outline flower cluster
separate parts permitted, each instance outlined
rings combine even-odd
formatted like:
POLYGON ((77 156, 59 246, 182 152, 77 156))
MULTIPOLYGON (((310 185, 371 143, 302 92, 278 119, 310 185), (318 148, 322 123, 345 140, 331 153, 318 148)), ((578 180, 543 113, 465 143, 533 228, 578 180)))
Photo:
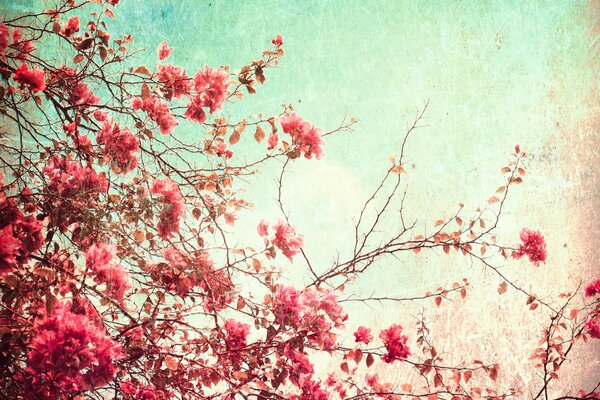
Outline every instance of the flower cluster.
POLYGON ((599 279, 589 284, 585 289, 585 296, 588 297, 592 297, 596 295, 600 294, 600 279, 599 279))
POLYGON ((79 18, 80 17, 74 16, 70 18, 69 19, 65 25, 61 30, 60 32, 63 36, 68 37, 72 36, 74 34, 79 31, 80 27, 80 23, 79 18))
POLYGON ((147 113, 150 118, 158 125, 160 133, 164 135, 172 133, 178 123, 169 108, 167 103, 161 101, 156 97, 152 96, 148 96, 143 99, 133 97, 132 106, 134 110, 141 110, 147 113))
POLYGON ((53 157, 50 163, 46 165, 43 171, 45 175, 49 178, 48 188, 50 192, 63 198, 80 196, 88 198, 100 193, 106 193, 108 189, 108 182, 106 178, 103 174, 97 174, 95 170, 90 166, 84 167, 80 164, 67 158, 63 158, 53 157))
POLYGON ((140 384, 135 384, 129 380, 127 381, 122 381, 120 384, 120 388, 122 389, 124 396, 124 400, 164 400, 169 399, 173 397, 171 393, 163 390, 157 389, 154 385, 150 384, 146 385, 140 384))
POLYGON ((408 337, 402 334, 403 327, 397 324, 395 324, 380 332, 379 336, 382 340, 386 348, 387 352, 382 359, 387 363, 392 363, 397 360, 404 360, 411 354, 407 345, 408 337))
POLYGON ((72 122, 68 124, 63 124, 62 128, 67 135, 72 139, 77 149, 87 155, 91 155, 93 151, 92 143, 88 136, 80 134, 78 127, 76 122, 72 122))
POLYGON ((122 303, 125 294, 131 287, 131 281, 128 273, 123 265, 112 261, 116 253, 116 245, 95 244, 90 247, 85 254, 87 269, 94 274, 94 281, 101 284, 106 284, 106 291, 108 296, 122 303))
MULTIPOLYGON (((323 154, 322 147, 324 143, 321 138, 321 130, 298 116, 294 113, 280 117, 279 121, 284 132, 290 135, 292 139, 292 143, 296 146, 299 153, 304 152, 304 157, 310 159, 314 155, 316 159, 320 159, 323 154)), ((274 147, 270 142, 269 147, 274 147)), ((269 142, 272 140, 269 137, 269 142)))
POLYGON ((134 134, 132 134, 128 128, 121 129, 118 123, 113 123, 112 118, 106 118, 103 122, 102 128, 98 132, 96 138, 97 143, 101 146, 102 153, 106 156, 110 157, 116 165, 120 168, 121 172, 126 173, 136 168, 138 159, 133 155, 139 151, 138 141, 134 134))
POLYGON ((523 228, 520 233, 520 238, 522 242, 516 255, 516 258, 520 258, 524 255, 528 256, 529 260, 537 266, 541 262, 545 262, 547 256, 545 238, 537 231, 533 231, 527 228, 523 228))
POLYGON ((157 53, 159 58, 161 61, 169 57, 170 54, 173 49, 168 46, 168 41, 163 41, 165 42, 160 43, 157 49, 157 53))
POLYGON ((23 63, 20 67, 16 69, 13 79, 17 82, 23 87, 27 87, 33 92, 43 91, 46 89, 45 76, 45 72, 41 69, 36 68, 29 70, 27 64, 23 63))
POLYGON ((122 355, 120 344, 108 337, 103 327, 84 315, 71 311, 71 302, 58 302, 53 312, 34 325, 33 337, 28 355, 28 366, 26 371, 33 390, 41 398, 57 398, 60 391, 73 392, 92 389, 103 386, 112 379, 116 371, 114 361, 120 359, 122 355))
POLYGON ((585 332, 591 336, 592 337, 598 339, 600 339, 600 327, 599 322, 600 316, 596 316, 588 320, 585 324, 585 332))
POLYGON ((192 84, 192 80, 188 77, 184 68, 168 64, 162 64, 158 66, 158 70, 156 77, 163 85, 162 89, 166 94, 166 98, 174 97, 180 100, 181 96, 189 94, 192 84))
POLYGON ((163 203, 163 208, 159 216, 159 221, 157 225, 158 232, 161 239, 166 240, 172 237, 174 233, 179 232, 179 218, 183 215, 185 202, 180 190, 176 183, 167 178, 162 180, 155 180, 150 192, 153 194, 159 195, 159 202, 163 203))
MULTIPOLYGON (((280 249, 285 256, 291 261, 293 256, 299 252, 303 244, 303 236, 296 234, 295 229, 288 224, 280 220, 279 220, 277 224, 272 226, 275 232, 274 237, 270 240, 276 247, 280 249)), ((257 226, 257 231, 259 235, 264 237, 268 236, 269 224, 264 220, 257 226)))
MULTIPOLYGON (((43 222, 30 215, 25 215, 18 207, 14 198, 7 198, 3 191, 0 194, 0 276, 11 271, 16 263, 22 264, 28 260, 31 254, 38 250, 42 246, 43 240, 42 234, 43 222)), ((0 174, 0 186, 2 182, 2 174, 0 174)))
POLYGON ((361 342, 365 344, 369 344, 373 338, 373 337, 369 328, 362 326, 360 326, 354 333, 355 338, 355 342, 359 343, 361 342))
POLYGON ((0 23, 0 58, 4 59, 7 57, 23 60, 27 59, 29 55, 35 48, 35 47, 30 39, 22 40, 22 31, 18 28, 14 28, 11 33, 9 29, 5 24, 0 23))
POLYGON ((62 65, 55 70, 51 72, 48 85, 54 85, 59 88, 67 94, 69 103, 76 106, 86 107, 98 104, 100 100, 87 85, 81 82, 81 78, 75 70, 64 65, 62 65))
POLYGON ((224 325, 224 329, 226 334, 225 338, 226 348, 229 351, 236 351, 246 346, 247 335, 248 335, 250 329, 250 325, 237 321, 233 319, 228 319, 224 325))
POLYGON ((203 123, 206 119, 206 113, 203 108, 208 108, 211 114, 221 109, 226 97, 229 93, 227 89, 229 85, 227 71, 221 68, 214 70, 206 66, 204 71, 199 70, 194 77, 191 86, 187 89, 195 88, 196 94, 190 101, 184 115, 189 120, 198 123, 203 123))

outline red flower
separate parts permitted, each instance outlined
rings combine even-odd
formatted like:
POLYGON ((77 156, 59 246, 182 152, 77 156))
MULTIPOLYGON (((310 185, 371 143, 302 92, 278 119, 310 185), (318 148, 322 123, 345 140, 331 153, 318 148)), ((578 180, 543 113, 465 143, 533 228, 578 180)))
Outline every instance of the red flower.
POLYGON ((15 72, 13 79, 20 84, 22 87, 27 86, 33 92, 44 91, 46 88, 45 78, 45 74, 43 70, 35 68, 31 70, 29 70, 26 64, 22 64, 15 72))
POLYGON ((225 341, 227 350, 232 351, 238 350, 246 346, 247 335, 248 335, 250 329, 250 325, 237 321, 233 319, 228 319, 225 324, 224 327, 226 334, 225 341))
POLYGON ((541 262, 545 262, 547 256, 546 249, 546 244, 543 236, 537 231, 533 231, 527 228, 523 228, 520 233, 520 238, 522 242, 516 255, 516 258, 520 258, 524 255, 528 256, 529 260, 537 266, 541 262))
POLYGON ((164 135, 172 133, 172 132, 178 124, 174 117, 171 113, 167 103, 161 102, 157 97, 150 96, 143 100, 134 97, 132 105, 134 110, 141 109, 147 113, 150 118, 156 122, 159 128, 160 132, 164 135))
POLYGON ((295 229, 286 223, 279 221, 277 225, 274 226, 276 232, 275 236, 272 240, 273 244, 280 249, 285 256, 291 261, 293 256, 299 251, 303 244, 303 239, 302 235, 297 235, 295 229))
POLYGON ((592 297, 600 293, 600 279, 599 279, 594 282, 588 285, 585 290, 585 296, 588 297, 592 297))
POLYGON ((163 60, 169 57, 170 54, 173 49, 168 46, 168 41, 163 41, 165 42, 160 43, 157 49, 157 53, 159 58, 159 60, 163 60))
POLYGON ((102 283, 106 284, 106 291, 109 297, 122 302, 125 294, 131 287, 131 283, 129 275, 123 265, 112 261, 116 253, 116 246, 103 244, 94 244, 89 248, 85 254, 86 261, 86 265, 89 270, 94 276, 94 281, 98 283, 102 283))
POLYGON ((283 40, 281 35, 279 33, 272 41, 273 44, 279 47, 283 45, 283 40))
POLYGON ((181 67, 168 64, 162 64, 158 66, 159 71, 156 75, 157 79, 164 84, 165 91, 172 93, 172 96, 178 99, 183 95, 189 94, 193 82, 187 75, 185 69, 181 67))
POLYGON ((404 360, 411 354, 407 344, 408 337, 401 334, 403 327, 397 324, 394 324, 388 328, 382 331, 379 336, 382 340, 387 350, 387 354, 382 359, 387 363, 392 363, 397 360, 404 360))
POLYGON ((209 108, 210 113, 220 110, 224 102, 226 97, 229 93, 227 90, 229 84, 228 80, 229 76, 228 72, 222 68, 214 69, 214 70, 207 66, 206 66, 204 71, 200 70, 197 73, 194 77, 194 83, 198 99, 197 103, 204 107, 209 108))
POLYGON ((80 24, 79 19, 77 16, 72 16, 68 21, 61 31, 61 34, 65 36, 65 37, 69 37, 73 35, 74 33, 78 32, 80 28, 80 24))
POLYGON ((364 343, 365 344, 369 344, 373 337, 371 333, 370 329, 363 326, 360 326, 354 334, 355 338, 355 342, 359 343, 360 342, 364 343))
POLYGON ((161 239, 166 240, 173 236, 173 234, 179 231, 179 218, 183 215, 185 202, 180 190, 176 183, 167 178, 162 180, 155 180, 150 193, 159 195, 159 201, 164 204, 163 208, 159 216, 159 221, 157 225, 158 232, 161 239))
POLYGON ((139 152, 138 141, 134 134, 132 134, 128 128, 121 129, 118 123, 114 124, 112 118, 104 119, 102 129, 97 133, 96 140, 101 147, 103 155, 110 157, 116 165, 120 168, 124 174, 136 168, 138 160, 133 154, 139 152))
POLYGON ((586 322, 585 327, 586 333, 590 335, 593 338, 600 339, 600 326, 598 325, 598 321, 599 317, 597 316, 586 322))
POLYGON ((295 114, 294 112, 288 115, 280 117, 279 121, 282 127, 283 131, 291 136, 293 145, 296 145, 299 151, 304 153, 305 158, 310 159, 314 155, 316 159, 320 159, 323 154, 322 147, 324 143, 321 138, 321 130, 315 127, 295 114))

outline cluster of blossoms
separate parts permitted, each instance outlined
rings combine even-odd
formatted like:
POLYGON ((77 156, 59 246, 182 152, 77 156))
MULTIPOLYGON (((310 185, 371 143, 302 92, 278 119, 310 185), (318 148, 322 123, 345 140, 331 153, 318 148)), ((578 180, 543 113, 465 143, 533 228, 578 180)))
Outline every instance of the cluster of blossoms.
POLYGON ((89 248, 85 254, 86 262, 86 266, 90 272, 94 274, 94 281, 100 284, 105 284, 107 294, 112 298, 122 303, 125 294, 131 287, 131 283, 129 275, 125 268, 122 264, 112 261, 116 253, 116 245, 94 244, 89 248))
POLYGON ((364 326, 361 326, 354 332, 355 342, 359 343, 361 342, 365 344, 369 344, 373 339, 370 329, 364 326))
POLYGON ((76 122, 72 122, 68 124, 63 124, 62 128, 65 133, 72 139, 77 149, 78 150, 87 155, 91 155, 93 153, 93 149, 91 141, 87 135, 80 134, 78 127, 76 122))
POLYGON ((599 323, 600 317, 599 315, 596 315, 596 316, 592 318, 585 323, 585 327, 584 327, 587 334, 588 334, 592 337, 598 339, 600 339, 600 327, 599 323))
POLYGON ((275 293, 273 312, 275 316, 275 322, 283 326, 288 326, 297 331, 305 331, 310 342, 328 349, 336 348, 335 337, 330 331, 333 327, 342 328, 348 316, 339 304, 336 295, 331 291, 320 291, 316 289, 309 288, 301 292, 290 286, 279 285, 275 293))
POLYGON ((160 282, 169 291, 181 297, 187 297, 193 288, 200 287, 204 293, 203 306, 207 312, 222 311, 233 299, 233 292, 234 286, 231 280, 223 270, 216 270, 207 253, 200 252, 190 257, 186 256, 174 247, 168 247, 161 251, 166 262, 149 267, 148 271, 153 280, 160 282))
POLYGON ((123 357, 120 344, 107 336, 103 327, 94 320, 83 314, 72 311, 72 302, 58 302, 53 312, 37 322, 34 327, 30 351, 28 355, 27 381, 32 395, 36 398, 57 398, 62 391, 73 392, 101 387, 112 379, 116 371, 115 362, 123 357))
POLYGON ((70 104, 74 106, 86 107, 98 104, 100 100, 87 85, 81 82, 82 79, 74 69, 61 65, 55 70, 51 71, 48 82, 49 85, 55 86, 66 93, 70 104))
POLYGON ((21 66, 16 69, 13 79, 23 87, 27 87, 34 93, 40 91, 44 91, 46 88, 45 78, 45 74, 44 70, 37 68, 29 69, 27 64, 23 63, 21 66))
POLYGON ((32 40, 28 39, 22 40, 22 31, 18 28, 13 28, 12 31, 4 24, 0 22, 0 58, 3 59, 10 58, 24 60, 28 58, 31 52, 35 49, 32 40))
POLYGON ((599 279, 589 284, 585 289, 585 296, 588 297, 592 297, 597 295, 600 294, 600 279, 599 279))
POLYGON ((122 389, 124 396, 124 400, 165 400, 170 399, 173 397, 171 393, 158 389, 153 385, 149 384, 147 385, 139 384, 135 384, 130 381, 122 381, 120 384, 120 388, 122 389))
POLYGON ((387 352, 382 359, 387 363, 392 363, 397 360, 404 360, 411 354, 407 345, 408 337, 402 334, 403 327, 397 324, 394 324, 386 329, 381 331, 379 336, 382 340, 386 348, 387 352))
POLYGON ((522 242, 516 255, 516 258, 520 258, 525 255, 527 255, 530 261, 534 263, 537 266, 541 262, 545 262, 547 256, 546 245, 544 238, 539 231, 533 231, 527 228, 523 228, 520 233, 520 238, 522 242))
POLYGON ((223 327, 225 334, 225 347, 227 351, 227 358, 233 361, 239 361, 241 356, 240 352, 247 344, 247 338, 250 329, 250 325, 229 318, 225 323, 223 327))
MULTIPOLYGON (((280 117, 279 121, 282 127, 284 133, 289 134, 292 139, 292 144, 296 146, 299 153, 304 153, 305 158, 310 159, 314 155, 316 159, 320 159, 323 154, 323 150, 322 147, 324 143, 321 137, 321 130, 298 116, 294 113, 280 117)), ((274 139, 269 138, 269 146, 272 147, 271 144, 272 139, 277 144, 277 138, 272 138, 274 139)))
MULTIPOLYGON (((14 198, 7 198, 3 190, 0 193, 0 275, 11 272, 16 264, 21 264, 27 261, 31 255, 41 247, 43 243, 42 231, 43 227, 43 222, 35 218, 31 215, 26 215, 18 208, 14 198)), ((0 186, 2 183, 2 174, 0 174, 0 186)), ((31 207, 29 211, 34 211, 31 207)))
MULTIPOLYGON (((303 244, 303 236, 296 234, 295 229, 288 224, 280 220, 279 220, 277 224, 270 226, 275 231, 274 235, 271 239, 271 243, 281 250, 283 254, 291 261, 293 256, 299 252, 303 244)), ((263 237, 268 237, 269 225, 264 219, 257 227, 258 234, 263 237)))
POLYGON ((80 17, 74 16, 70 18, 67 22, 62 28, 60 32, 62 35, 66 37, 70 37, 74 34, 80 30, 80 23, 79 18, 80 17))
POLYGON ((188 95, 190 92, 192 80, 187 75, 185 69, 179 66, 175 66, 170 64, 162 64, 158 66, 158 71, 156 74, 156 79, 163 84, 162 89, 166 94, 166 98, 174 97, 179 99, 184 95, 188 95))
POLYGON ((149 95, 141 99, 134 96, 132 103, 133 110, 141 110, 147 113, 150 119, 152 119, 158 126, 161 134, 166 135, 172 133, 178 124, 175 118, 171 112, 167 103, 161 101, 156 97, 149 95))
POLYGON ((121 129, 118 123, 114 123, 112 118, 106 118, 103 122, 102 128, 97 132, 96 141, 101 147, 103 155, 110 157, 124 174, 136 168, 138 159, 133 155, 139 151, 138 141, 134 134, 132 134, 128 128, 121 129))
POLYGON ((155 180, 150 192, 159 196, 159 202, 163 203, 163 208, 159 216, 159 221, 157 225, 157 229, 160 237, 164 240, 167 240, 172 237, 174 233, 179 232, 179 218, 183 215, 185 202, 181 192, 176 183, 166 177, 165 179, 159 180, 155 180))
POLYGON ((212 69, 206 66, 204 71, 200 69, 189 83, 190 89, 194 90, 196 94, 191 100, 184 115, 189 120, 199 123, 203 123, 206 118, 206 114, 203 108, 208 108, 211 114, 221 109, 228 94, 229 78, 228 72, 224 68, 212 69))

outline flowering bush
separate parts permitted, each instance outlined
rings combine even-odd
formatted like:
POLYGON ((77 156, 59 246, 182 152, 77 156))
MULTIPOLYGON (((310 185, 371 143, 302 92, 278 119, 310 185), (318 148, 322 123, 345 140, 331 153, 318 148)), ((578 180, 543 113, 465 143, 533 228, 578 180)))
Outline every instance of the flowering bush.
MULTIPOLYGON (((573 359, 571 349, 594 345, 599 335, 600 280, 586 283, 584 297, 577 288, 555 299, 535 294, 531 285, 519 285, 506 271, 525 255, 534 266, 547 261, 547 244, 540 232, 525 229, 504 241, 496 235, 509 193, 524 180, 527 155, 517 146, 498 179, 502 184, 484 207, 470 214, 463 207, 425 227, 408 221, 404 201, 408 187, 404 144, 356 216, 349 251, 341 251, 331 264, 314 263, 307 248, 309 234, 288 210, 282 196, 287 167, 302 157, 315 164, 324 157, 325 138, 353 128, 355 119, 328 130, 299 116, 290 104, 276 114, 239 117, 238 102, 247 100, 266 83, 266 72, 282 61, 284 38, 277 34, 259 58, 237 68, 205 66, 192 69, 164 62, 180 50, 163 41, 152 55, 157 67, 140 65, 132 34, 114 34, 119 0, 65 0, 37 13, 5 17, 0 26, 0 105, 3 127, 0 131, 0 307, 0 394, 6 399, 291 399, 502 399, 523 397, 598 398, 598 387, 580 388, 578 382, 560 377, 573 359), (432 329, 427 317, 451 301, 460 304, 472 286, 467 278, 412 296, 382 296, 376 291, 362 298, 359 283, 376 264, 410 257, 419 252, 461 257, 490 271, 500 282, 497 292, 523 296, 523 302, 544 329, 530 357, 531 385, 521 385, 497 361, 453 353, 455 346, 439 346, 445 335, 432 329), (261 221, 248 237, 235 236, 251 203, 242 197, 260 166, 277 173, 278 222, 261 221), (371 325, 378 314, 357 316, 351 303, 382 304, 384 317, 395 320, 371 325), (417 300, 426 305, 413 321, 396 316, 390 302, 415 311, 417 300), (394 210, 394 224, 383 224, 394 210)), ((403 143, 407 143, 425 114, 427 103, 404 134, 403 143)))

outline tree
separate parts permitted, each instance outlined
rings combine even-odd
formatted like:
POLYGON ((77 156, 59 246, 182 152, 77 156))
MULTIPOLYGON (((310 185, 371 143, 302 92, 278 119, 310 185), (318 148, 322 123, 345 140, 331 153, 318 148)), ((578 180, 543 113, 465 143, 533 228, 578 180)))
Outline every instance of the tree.
POLYGON ((238 69, 202 67, 191 77, 183 67, 167 63, 172 50, 166 41, 157 48, 158 67, 136 66, 133 36, 111 37, 108 19, 114 18, 118 0, 62 1, 56 7, 37 13, 6 17, 0 28, 0 73, 2 191, 0 195, 1 393, 4 398, 74 399, 95 398, 154 399, 387 399, 600 398, 600 384, 580 390, 558 377, 573 348, 592 338, 600 338, 599 311, 600 280, 586 283, 583 296, 579 287, 551 300, 513 282, 497 264, 523 258, 542 269, 548 251, 542 234, 524 227, 519 239, 505 244, 495 236, 510 191, 524 180, 527 155, 516 145, 511 161, 501 169, 503 183, 481 208, 470 214, 462 204, 447 218, 437 220, 428 232, 408 217, 405 207, 405 146, 426 115, 427 102, 405 132, 403 145, 356 219, 352 249, 329 266, 315 265, 303 248, 303 235, 296 230, 281 196, 287 167, 301 157, 319 162, 326 137, 353 128, 354 118, 327 132, 304 120, 287 104, 278 115, 227 119, 220 112, 255 93, 266 80, 265 71, 277 65, 284 54, 282 37, 277 35, 261 57, 238 69), (353 332, 344 331, 351 303, 413 304, 416 299, 437 308, 466 297, 471 283, 465 279, 414 297, 358 296, 354 291, 364 273, 380 261, 436 250, 459 254, 497 274, 501 282, 496 292, 520 295, 530 310, 543 309, 545 314, 536 314, 543 331, 532 354, 532 373, 539 377, 533 392, 501 382, 501 365, 494 361, 480 361, 475 354, 458 361, 436 348, 437 335, 432 335, 424 308, 414 328, 401 320, 382 328, 360 326, 353 332), (279 221, 257 221, 256 234, 245 243, 235 242, 236 216, 251 205, 242 197, 243 189, 262 168, 278 168, 279 221), (302 287, 284 284, 285 264, 304 271, 310 282, 302 287), (236 148, 241 139, 254 140, 257 151, 245 157, 236 148), (405 374, 401 381, 378 377, 393 368, 405 374), (382 229, 387 218, 400 220, 395 231, 382 229), (202 134, 178 134, 183 126, 195 126, 202 134))

